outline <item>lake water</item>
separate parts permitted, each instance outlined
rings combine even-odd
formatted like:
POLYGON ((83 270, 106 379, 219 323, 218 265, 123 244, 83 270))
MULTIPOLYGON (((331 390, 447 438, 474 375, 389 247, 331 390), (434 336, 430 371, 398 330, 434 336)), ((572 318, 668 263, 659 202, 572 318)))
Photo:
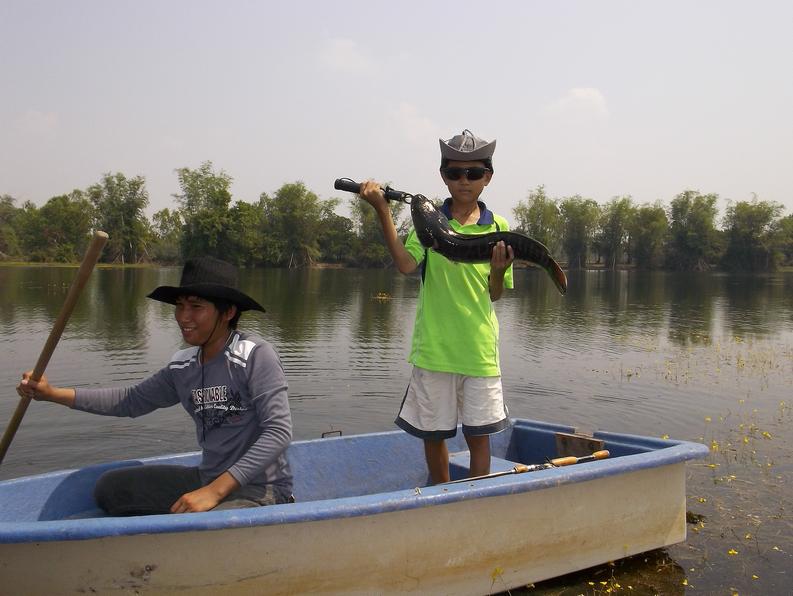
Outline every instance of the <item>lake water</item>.
MULTIPOLYGON (((705 518, 690 525, 687 543, 541 584, 528 592, 551 594, 649 593, 670 594, 793 594, 793 398, 793 274, 746 276, 591 271, 570 273, 568 295, 560 296, 545 275, 533 270, 516 270, 516 288, 496 304, 501 326, 501 353, 505 396, 511 415, 573 425, 586 432, 598 429, 700 441, 712 448, 709 459, 688 464, 688 510, 705 518)), ((407 359, 419 284, 418 278, 380 270, 315 269, 243 271, 243 288, 267 307, 267 314, 244 314, 240 327, 260 333, 277 347, 288 375, 295 439, 308 439, 336 429, 346 434, 391 430, 410 372, 407 359)), ((170 307, 144 298, 157 285, 178 283, 179 268, 99 268, 88 284, 46 372, 53 383, 66 387, 132 384, 159 369, 182 344, 170 307)), ((92 416, 50 404, 32 403, 0 470, 1 479, 109 460, 196 450, 193 425, 178 406, 133 421, 92 416)), ((75 274, 73 267, 0 267, 0 430, 5 428, 19 399, 14 390, 21 372, 34 366, 75 274)))

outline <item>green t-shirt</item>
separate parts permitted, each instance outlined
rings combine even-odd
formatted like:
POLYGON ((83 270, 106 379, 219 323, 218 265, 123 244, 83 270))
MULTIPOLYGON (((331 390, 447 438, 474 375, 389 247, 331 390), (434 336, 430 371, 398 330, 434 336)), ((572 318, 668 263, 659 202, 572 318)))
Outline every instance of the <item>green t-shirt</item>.
MULTIPOLYGON (((499 349, 499 325, 489 294, 488 278, 490 270, 490 263, 465 263, 453 262, 431 249, 425 250, 412 228, 405 242, 406 248, 420 266, 426 257, 424 279, 420 290, 409 362, 423 369, 481 377, 500 376, 499 349)), ((452 218, 449 223, 455 231, 465 234, 478 234, 509 230, 505 219, 487 210, 484 204, 480 202, 480 222, 463 226, 452 218)), ((513 288, 513 273, 511 265, 505 273, 504 288, 513 288)))

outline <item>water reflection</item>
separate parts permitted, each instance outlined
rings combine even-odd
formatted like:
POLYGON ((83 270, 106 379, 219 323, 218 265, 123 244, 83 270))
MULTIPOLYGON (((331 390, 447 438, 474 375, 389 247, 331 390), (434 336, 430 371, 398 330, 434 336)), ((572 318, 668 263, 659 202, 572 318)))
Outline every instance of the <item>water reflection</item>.
MULTIPOLYGON (((16 324, 21 320, 31 321, 54 320, 59 312, 77 269, 69 267, 0 267, 0 319, 5 324, 16 324)), ((85 316, 86 311, 90 308, 84 301, 76 306, 75 311, 78 319, 85 316)))
POLYGON ((86 320, 87 326, 74 325, 73 329, 77 337, 91 337, 102 338, 93 345, 95 350, 131 350, 139 353, 147 347, 149 340, 149 327, 147 319, 147 303, 142 299, 151 289, 151 272, 147 270, 139 271, 131 269, 103 269, 96 272, 95 279, 96 283, 89 288, 90 293, 85 302, 92 305, 90 316, 86 320))
POLYGON ((333 328, 338 318, 344 315, 354 288, 341 284, 324 270, 302 270, 294 271, 275 269, 276 270, 247 271, 243 276, 242 289, 260 300, 268 311, 267 321, 270 334, 276 337, 287 339, 290 343, 298 345, 320 338, 333 328))
POLYGON ((510 594, 532 594, 538 596, 578 596, 584 594, 625 594, 674 596, 685 594, 687 582, 685 570, 669 556, 666 550, 660 549, 617 561, 612 564, 602 565, 542 582, 524 589, 511 590, 510 594))
MULTIPOLYGON (((793 459, 789 389, 793 381, 793 273, 762 276, 583 271, 570 273, 568 294, 561 297, 542 271, 516 270, 516 287, 495 305, 501 325, 501 358, 505 396, 511 415, 593 428, 716 443, 720 459, 690 470, 688 504, 721 524, 762 523, 763 550, 750 551, 737 545, 742 564, 762 578, 738 577, 717 524, 689 537, 700 549, 690 554, 685 545, 674 551, 686 570, 697 568, 692 582, 722 594, 730 586, 768 587, 763 593, 791 593, 790 581, 771 572, 790 567, 793 540, 777 508, 790 509, 789 497, 782 497, 793 459), (707 562, 691 561, 697 552, 708 552, 707 562)), ((391 430, 410 372, 407 360, 420 280, 393 271, 325 270, 242 270, 241 287, 265 306, 267 314, 245 313, 240 327, 259 333, 277 347, 286 370, 296 439, 316 438, 323 431, 341 429, 345 434, 391 430)), ((97 269, 87 286, 47 370, 54 382, 67 386, 127 385, 161 368, 182 344, 171 306, 144 298, 156 285, 178 285, 180 267, 163 268, 97 269)), ((141 457, 195 449, 194 427, 178 407, 134 420, 101 418, 37 402, 31 406, 0 471, 0 479, 126 457, 141 457)), ((0 267, 0 424, 6 425, 18 401, 13 389, 22 370, 32 368, 75 276, 75 267, 0 267)), ((661 593, 678 593, 683 580, 675 562, 651 559, 628 577, 661 593), (665 572, 669 582, 654 581, 665 572)), ((761 529, 738 527, 730 536, 757 535, 761 529)), ((572 590, 593 591, 567 578, 572 590)))
POLYGON ((791 281, 790 277, 768 276, 752 276, 736 274, 725 278, 724 283, 726 287, 725 318, 733 336, 748 336, 774 334, 783 326, 790 324, 790 308, 793 304, 791 281))

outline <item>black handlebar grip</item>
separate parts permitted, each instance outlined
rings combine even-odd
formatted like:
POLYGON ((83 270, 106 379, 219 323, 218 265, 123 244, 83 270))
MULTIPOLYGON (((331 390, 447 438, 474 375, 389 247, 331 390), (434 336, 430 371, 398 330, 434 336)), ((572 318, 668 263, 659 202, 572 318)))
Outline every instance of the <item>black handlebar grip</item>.
POLYGON ((340 190, 353 193, 360 193, 361 184, 347 178, 341 178, 335 180, 334 187, 336 190, 340 190))
MULTIPOLYGON (((335 189, 349 192, 359 194, 361 187, 361 183, 358 183, 348 178, 335 179, 334 186, 335 189)), ((387 187, 383 189, 384 195, 387 201, 397 201, 406 202, 406 193, 387 187)))
POLYGON ((391 201, 396 201, 405 202, 405 194, 401 191, 393 189, 389 187, 385 187, 387 188, 383 189, 386 200, 391 201))

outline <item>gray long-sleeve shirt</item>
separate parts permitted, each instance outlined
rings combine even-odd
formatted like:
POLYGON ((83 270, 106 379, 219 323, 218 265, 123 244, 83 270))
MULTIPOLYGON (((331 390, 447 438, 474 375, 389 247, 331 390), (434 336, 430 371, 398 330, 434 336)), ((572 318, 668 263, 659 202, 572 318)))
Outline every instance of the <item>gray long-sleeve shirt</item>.
POLYGON ((76 389, 74 408, 98 414, 125 417, 136 417, 180 402, 195 422, 198 441, 203 453, 199 468, 203 484, 207 484, 227 470, 241 485, 277 485, 288 495, 292 489, 292 477, 285 453, 291 439, 292 425, 287 396, 287 381, 280 361, 273 347, 260 337, 233 330, 224 349, 203 366, 199 361, 199 347, 193 347, 176 352, 168 365, 139 384, 127 388, 76 389))

